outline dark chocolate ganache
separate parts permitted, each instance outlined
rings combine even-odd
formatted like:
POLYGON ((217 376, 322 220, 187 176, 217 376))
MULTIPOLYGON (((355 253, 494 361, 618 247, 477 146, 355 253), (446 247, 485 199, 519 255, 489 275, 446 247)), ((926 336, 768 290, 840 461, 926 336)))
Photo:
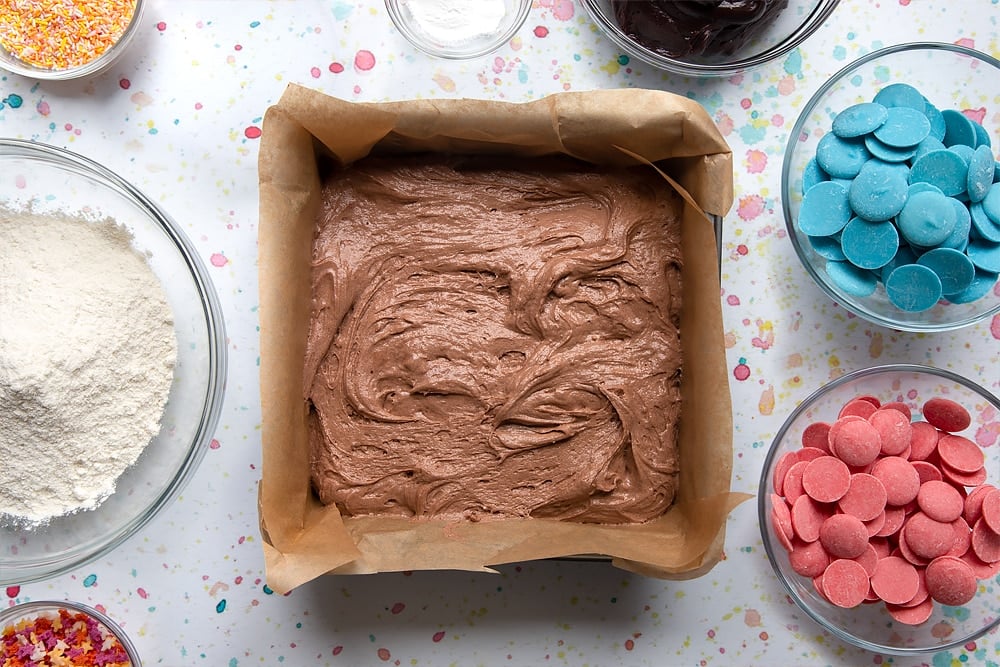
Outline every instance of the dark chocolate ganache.
POLYGON ((731 55, 762 33, 787 6, 787 0, 611 0, 615 18, 619 26, 630 38, 649 49, 667 57, 678 59, 691 57, 731 55))

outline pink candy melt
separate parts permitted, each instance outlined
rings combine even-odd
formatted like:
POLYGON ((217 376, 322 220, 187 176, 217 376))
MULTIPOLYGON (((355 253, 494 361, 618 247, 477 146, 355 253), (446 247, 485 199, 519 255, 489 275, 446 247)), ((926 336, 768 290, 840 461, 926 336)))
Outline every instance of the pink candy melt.
POLYGON ((848 415, 858 416, 864 419, 868 419, 879 407, 870 401, 862 398, 858 398, 848 402, 843 407, 838 415, 838 419, 848 415))
POLYGON ((831 513, 808 496, 802 494, 791 507, 791 517, 795 535, 806 542, 813 542, 819 539, 820 529, 824 521, 831 513))
POLYGON ((882 514, 885 508, 887 499, 886 491, 881 481, 871 475, 863 473, 858 473, 851 476, 848 492, 839 500, 838 505, 841 510, 847 514, 852 515, 863 521, 870 521, 882 514))
POLYGON ((980 510, 982 520, 995 532, 1000 533, 1000 490, 993 489, 983 498, 980 510))
MULTIPOLYGON (((845 423, 836 433, 835 439, 831 444, 831 449, 841 461, 852 467, 863 467, 875 461, 879 454, 882 446, 878 430, 867 421, 859 420, 845 423)), ((865 406, 872 404, 862 401, 865 406)))
POLYGON ((911 461, 922 461, 927 459, 936 449, 939 436, 939 432, 935 427, 928 423, 919 421, 911 423, 911 453, 909 457, 911 461))
POLYGON ((944 434, 938 439, 937 450, 943 464, 955 471, 970 474, 975 473, 983 468, 985 461, 984 454, 977 444, 964 437, 952 434, 944 434))
POLYGON ((848 608, 861 604, 867 596, 870 586, 870 578, 863 566, 853 560, 839 559, 832 562, 826 569, 823 574, 822 588, 830 602, 838 606, 848 608))
POLYGON ((913 607, 887 604, 886 607, 889 614, 898 622, 909 625, 919 625, 927 621, 933 613, 933 602, 929 597, 913 607))
POLYGON ((845 495, 849 489, 851 473, 847 465, 841 460, 832 456, 826 456, 811 461, 805 469, 802 481, 805 492, 811 498, 819 502, 835 502, 845 495))
POLYGON ((980 517, 982 512, 982 508, 985 498, 995 487, 990 484, 983 484, 975 489, 966 497, 963 514, 964 518, 970 525, 975 523, 980 517))
POLYGON ((794 503, 796 499, 804 493, 803 481, 803 477, 805 470, 810 463, 806 461, 798 461, 789 469, 784 481, 784 495, 789 503, 794 503))
POLYGON ((816 448, 829 453, 829 446, 828 439, 830 428, 830 424, 825 422, 814 422, 804 429, 801 439, 803 448, 816 448))
POLYGON ((832 557, 853 559, 859 557, 864 553, 868 544, 868 533, 863 523, 857 518, 848 514, 836 514, 824 520, 819 533, 819 540, 822 546, 832 557))
POLYGON ((879 560, 874 573, 871 577, 871 585, 876 594, 885 602, 893 604, 904 604, 912 600, 917 593, 919 586, 919 576, 915 567, 904 559, 892 556, 879 560))
POLYGON ((793 544, 793 549, 789 554, 789 561, 793 570, 802 576, 812 578, 822 574, 830 562, 830 557, 818 541, 809 543, 796 540, 793 544))
POLYGON ((951 606, 959 606, 968 603, 974 596, 978 585, 976 577, 970 566, 959 558, 945 556, 934 560, 927 567, 925 573, 927 588, 931 598, 940 603, 951 606))
POLYGON ((894 620, 915 626, 931 618, 935 602, 952 606, 966 604, 977 593, 978 581, 1000 575, 1000 490, 986 483, 985 455, 976 443, 958 434, 971 425, 971 414, 962 406, 944 397, 927 400, 920 416, 902 402, 879 403, 877 397, 857 396, 842 407, 835 422, 813 422, 802 431, 801 449, 785 454, 774 467, 771 520, 778 540, 786 549, 793 572, 811 579, 818 595, 841 608, 881 601, 894 620))
POLYGON ((915 499, 920 487, 920 480, 919 475, 911 463, 905 459, 895 456, 879 459, 872 468, 871 474, 882 482, 887 494, 887 504, 895 506, 903 506, 915 499))
POLYGON ((971 415, 963 406, 952 400, 940 397, 935 397, 925 402, 922 410, 924 418, 935 427, 945 432, 954 433, 960 432, 968 428, 971 423, 971 415))
POLYGON ((869 419, 870 423, 880 436, 881 454, 889 456, 896 456, 902 454, 910 445, 912 430, 909 416, 905 415, 898 410, 882 408, 871 415, 869 419))
POLYGON ((918 506, 928 516, 936 521, 951 522, 960 517, 964 509, 964 500, 961 493, 947 482, 931 480, 921 484, 917 497, 918 506))
POLYGON ((950 523, 943 523, 932 519, 922 512, 917 512, 905 523, 906 533, 905 542, 912 552, 921 558, 930 560, 946 554, 950 550, 954 540, 954 530, 950 523))
POLYGON ((1000 561, 1000 534, 991 530, 981 517, 972 528, 971 548, 974 554, 982 561, 986 563, 995 563, 1000 561))

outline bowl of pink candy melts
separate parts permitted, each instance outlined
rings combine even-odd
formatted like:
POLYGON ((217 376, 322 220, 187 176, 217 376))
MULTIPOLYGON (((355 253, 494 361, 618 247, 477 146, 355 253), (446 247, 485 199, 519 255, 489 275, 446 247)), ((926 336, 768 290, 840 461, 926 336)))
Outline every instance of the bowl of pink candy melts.
POLYGON ((839 377, 803 400, 779 429, 766 458, 760 479, 758 508, 763 544, 776 576, 795 605, 839 640, 873 652, 901 655, 937 652, 968 643, 1000 624, 1000 464, 1000 399, 981 386, 952 372, 926 366, 899 364, 862 369, 839 377))

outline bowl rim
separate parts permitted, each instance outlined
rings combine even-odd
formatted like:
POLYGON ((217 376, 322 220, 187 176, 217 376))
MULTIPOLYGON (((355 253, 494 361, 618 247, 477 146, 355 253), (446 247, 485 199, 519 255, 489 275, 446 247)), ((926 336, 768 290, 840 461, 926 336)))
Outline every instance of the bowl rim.
POLYGON ((510 24, 491 38, 478 45, 473 42, 466 46, 439 47, 425 41, 418 33, 411 29, 409 22, 405 20, 401 10, 401 2, 405 3, 405 0, 384 0, 386 9, 394 28, 400 33, 409 44, 425 54, 437 58, 448 60, 468 60, 488 55, 516 36, 525 23, 533 4, 533 0, 511 0, 518 7, 510 24))
POLYGON ((762 467, 758 483, 757 504, 758 525, 763 546, 773 575, 781 584, 796 606, 821 627, 839 640, 852 646, 876 653, 904 656, 936 653, 961 646, 987 633, 1000 626, 1000 615, 973 634, 960 637, 938 645, 914 648, 885 646, 858 637, 832 624, 803 602, 779 567, 773 537, 768 534, 768 505, 770 494, 770 478, 777 454, 776 444, 784 440, 791 426, 818 398, 839 387, 859 379, 894 372, 932 375, 963 386, 978 394, 1000 411, 1000 398, 989 390, 970 379, 949 370, 927 365, 907 363, 891 363, 858 369, 843 375, 819 387, 800 402, 784 421, 769 445, 762 467))
POLYGON ((134 38, 139 29, 146 4, 146 0, 135 0, 135 6, 128 24, 119 39, 100 55, 88 62, 77 66, 60 69, 47 69, 34 66, 21 60, 15 55, 0 45, 0 51, 10 57, 10 62, 0 60, 0 70, 5 70, 14 74, 38 80, 51 81, 66 81, 100 73, 112 65, 127 48, 134 38))
POLYGON ((750 57, 736 59, 726 63, 708 64, 692 63, 662 55, 630 39, 617 23, 604 13, 598 4, 599 0, 580 0, 592 19, 617 46, 647 64, 670 73, 688 76, 713 77, 733 76, 746 70, 758 67, 783 56, 799 46, 814 33, 822 27, 838 5, 841 0, 819 0, 814 8, 798 27, 782 41, 768 49, 750 57))
POLYGON ((946 332, 972 325, 1000 312, 1000 301, 992 308, 971 316, 941 323, 914 321, 900 322, 853 303, 851 297, 840 292, 827 280, 822 279, 811 261, 807 261, 806 252, 800 241, 792 215, 788 193, 792 188, 791 167, 792 156, 809 116, 822 98, 851 72, 864 65, 885 56, 907 51, 947 51, 972 58, 990 65, 1000 73, 1000 60, 984 52, 956 44, 929 41, 925 42, 907 42, 875 50, 852 61, 835 72, 812 94, 800 111, 795 123, 789 132, 783 156, 780 183, 781 206, 785 229, 800 263, 815 283, 833 301, 855 315, 873 324, 908 332, 946 332))
POLYGON ((199 417, 199 424, 183 461, 158 497, 138 515, 109 533, 106 541, 91 552, 69 556, 60 555, 38 558, 30 564, 17 563, 0 568, 0 585, 26 584, 57 576, 93 561, 111 552, 144 527, 179 495, 189 482, 204 456, 218 424, 223 405, 228 369, 225 322, 217 293, 205 266, 192 243, 169 215, 137 188, 108 168, 89 158, 69 150, 40 142, 0 137, 0 157, 19 157, 30 160, 39 160, 56 167, 94 178, 103 186, 117 190, 142 208, 172 242, 188 269, 200 298, 200 303, 207 330, 208 369, 205 398, 199 417))
POLYGON ((142 663, 138 652, 130 637, 116 621, 106 614, 97 609, 83 603, 67 600, 50 600, 44 599, 17 603, 10 607, 0 608, 0 629, 7 623, 16 618, 28 616, 34 612, 36 616, 46 611, 57 611, 63 609, 84 614, 91 617, 103 625, 116 637, 123 647, 128 657, 132 667, 141 667, 142 663))

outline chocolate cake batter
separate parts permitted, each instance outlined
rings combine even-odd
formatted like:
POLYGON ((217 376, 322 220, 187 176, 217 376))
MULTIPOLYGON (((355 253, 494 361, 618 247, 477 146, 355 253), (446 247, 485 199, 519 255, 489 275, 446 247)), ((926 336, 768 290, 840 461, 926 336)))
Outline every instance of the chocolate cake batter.
POLYGON ((630 38, 657 53, 672 58, 731 55, 762 33, 787 6, 787 0, 611 0, 615 17, 620 27, 630 38))
POLYGON ((603 172, 568 159, 503 165, 479 158, 410 157, 366 160, 332 174, 325 183, 313 247, 312 318, 308 337, 304 387, 309 406, 313 485, 323 503, 336 503, 345 515, 375 514, 479 520, 494 517, 547 517, 605 523, 642 522, 661 515, 673 501, 678 465, 675 442, 680 406, 680 200, 659 175, 649 168, 603 172))

